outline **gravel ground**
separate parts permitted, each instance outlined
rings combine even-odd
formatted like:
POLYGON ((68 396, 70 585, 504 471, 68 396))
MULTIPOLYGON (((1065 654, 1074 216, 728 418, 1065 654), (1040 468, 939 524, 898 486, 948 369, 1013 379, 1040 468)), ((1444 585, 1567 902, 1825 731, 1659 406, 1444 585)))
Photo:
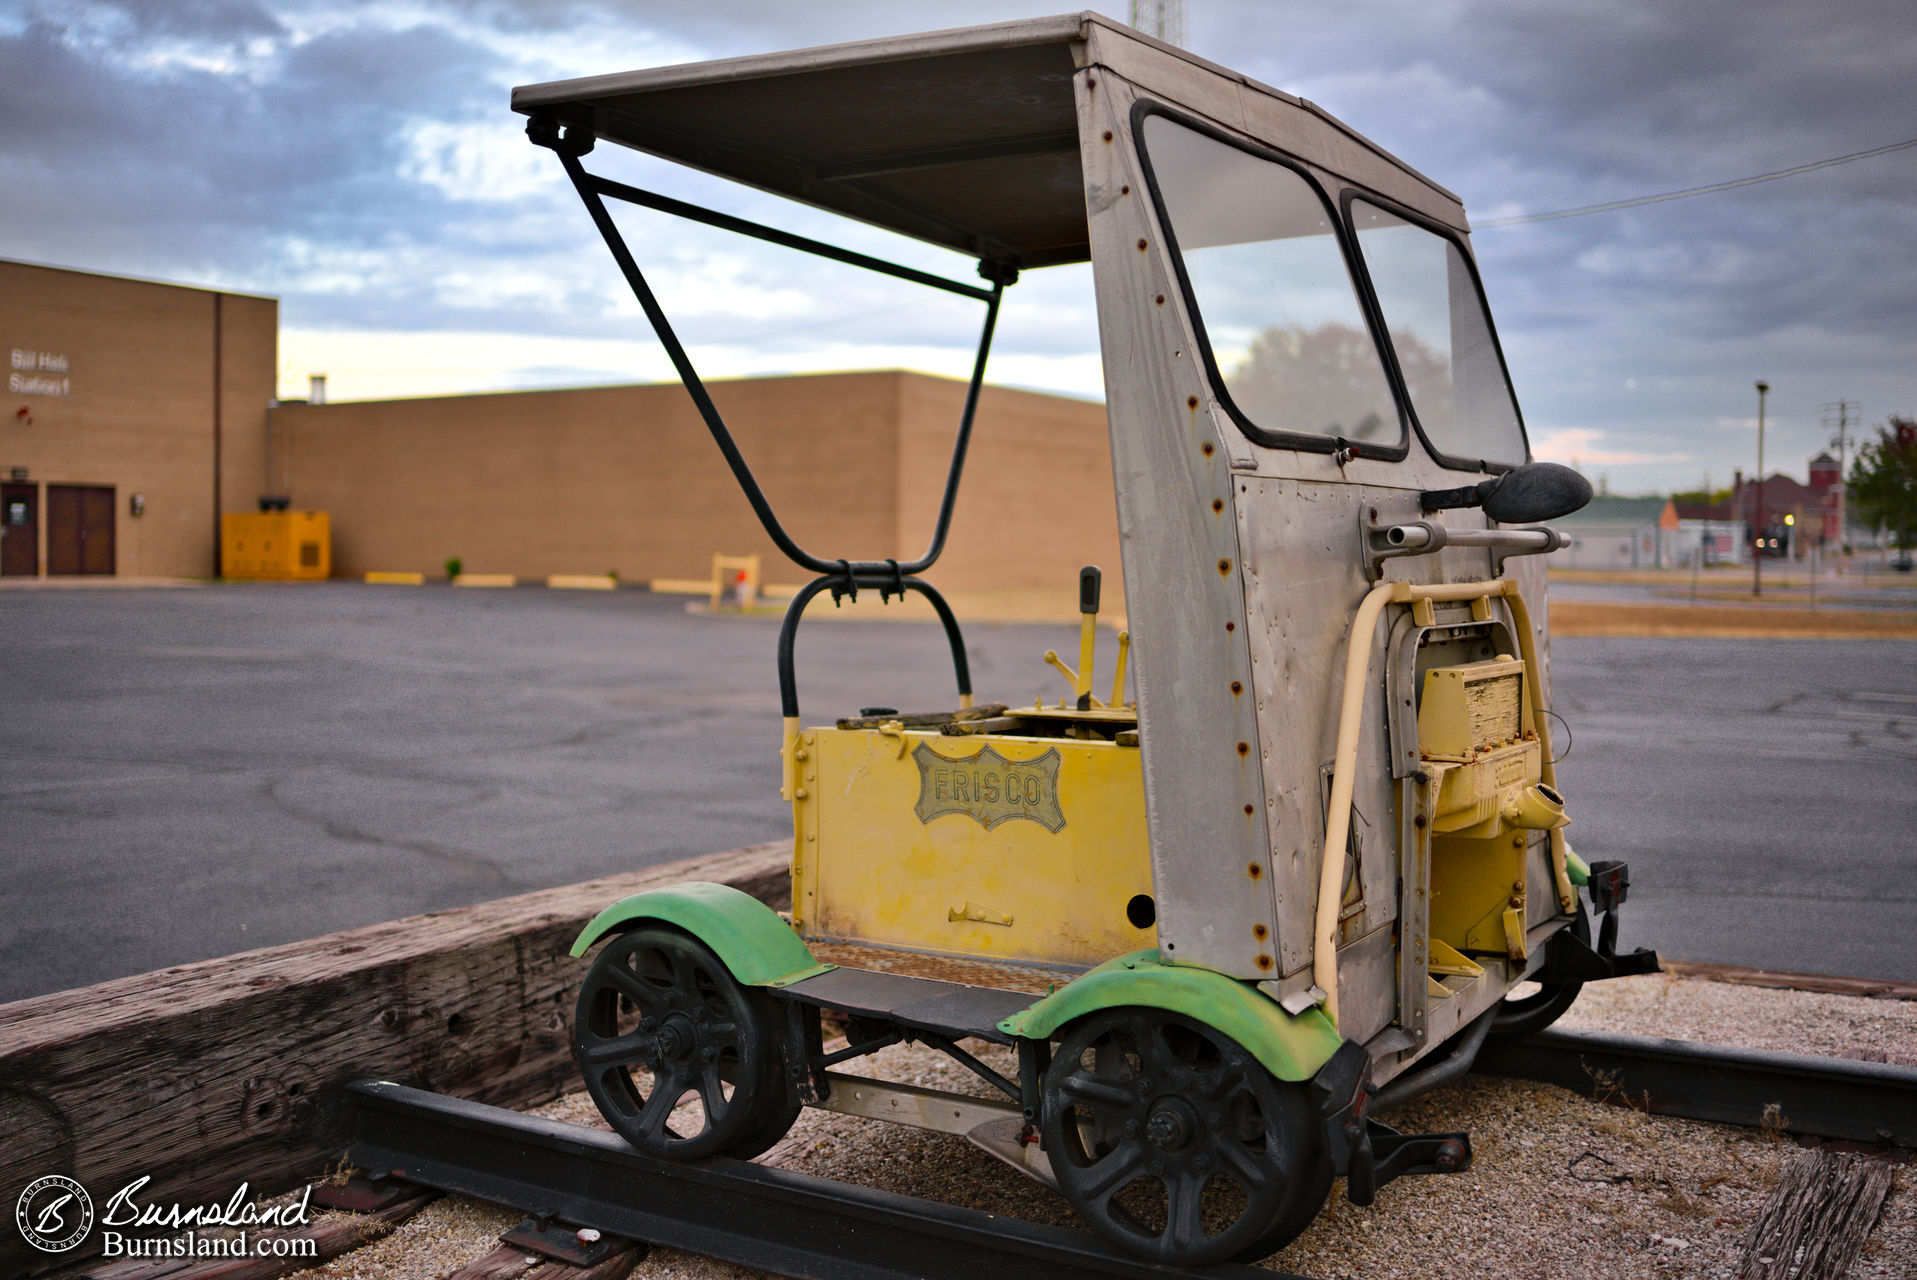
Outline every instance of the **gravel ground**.
MULTIPOLYGON (((1800 1147, 1778 1135, 1661 1117, 1595 1104, 1549 1085, 1473 1077, 1409 1103, 1389 1117, 1397 1128, 1471 1132, 1476 1161, 1465 1175, 1405 1179, 1384 1188, 1369 1209, 1349 1206, 1338 1187, 1313 1227, 1264 1265, 1321 1279, 1425 1280, 1436 1263, 1461 1280, 1605 1280, 1612 1277, 1733 1278, 1744 1234, 1800 1147)), ((1899 1059, 1917 1050, 1917 1003, 1744 987, 1658 975, 1592 986, 1561 1025, 1833 1055, 1899 1059)), ((768 1160, 794 1170, 1060 1226, 1078 1223, 1062 1198, 1028 1181, 959 1138, 808 1110, 768 1160)), ((450 1197, 384 1239, 313 1273, 334 1280, 434 1280, 489 1252, 518 1215, 450 1197)), ((1851 1280, 1907 1280, 1917 1274, 1917 1174, 1906 1164, 1851 1280)), ((973 1078, 933 1051, 901 1046, 866 1059, 863 1071, 882 1078, 984 1093, 973 1078)), ((758 1274, 663 1248, 655 1251, 634 1276, 726 1280, 758 1274)), ((577 1094, 539 1110, 541 1115, 602 1127, 589 1099, 577 1094)))

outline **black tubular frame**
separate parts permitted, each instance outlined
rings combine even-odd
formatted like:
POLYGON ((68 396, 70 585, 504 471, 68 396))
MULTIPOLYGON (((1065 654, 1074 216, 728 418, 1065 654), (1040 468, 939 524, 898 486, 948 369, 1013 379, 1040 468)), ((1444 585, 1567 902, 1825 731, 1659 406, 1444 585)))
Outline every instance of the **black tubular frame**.
POLYGON ((982 259, 978 272, 992 287, 984 289, 772 228, 587 173, 580 162, 596 141, 591 131, 548 115, 535 115, 525 127, 531 142, 554 150, 757 517, 776 546, 798 566, 820 576, 802 588, 786 611, 780 634, 778 668, 783 716, 799 715, 793 656, 796 628, 807 602, 829 587, 836 605, 846 595, 856 601, 859 587, 877 588, 882 602, 911 591, 925 596, 936 611, 950 643, 960 698, 971 695, 969 668, 958 622, 940 593, 917 577, 937 561, 947 540, 1004 287, 1016 282, 1019 269, 1008 263, 982 259), (923 554, 913 561, 828 559, 808 553, 785 531, 606 207, 605 196, 983 302, 986 311, 931 542, 923 554))

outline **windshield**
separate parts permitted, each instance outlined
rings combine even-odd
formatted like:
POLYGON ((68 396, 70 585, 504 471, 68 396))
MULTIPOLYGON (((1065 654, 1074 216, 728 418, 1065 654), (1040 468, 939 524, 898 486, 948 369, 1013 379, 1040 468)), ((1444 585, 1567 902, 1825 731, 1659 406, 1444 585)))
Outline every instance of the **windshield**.
POLYGON ((1175 238, 1197 318, 1225 399, 1251 427, 1267 432, 1323 437, 1390 447, 1402 442, 1402 427, 1385 372, 1359 302, 1329 208, 1317 189, 1298 171, 1153 113, 1145 118, 1142 133, 1159 201, 1175 238))
POLYGON ((1354 229, 1417 420, 1435 453, 1474 466, 1478 460, 1514 464, 1525 461, 1526 447, 1515 401, 1508 383, 1479 290, 1461 250, 1452 240, 1361 199, 1350 202, 1354 229))

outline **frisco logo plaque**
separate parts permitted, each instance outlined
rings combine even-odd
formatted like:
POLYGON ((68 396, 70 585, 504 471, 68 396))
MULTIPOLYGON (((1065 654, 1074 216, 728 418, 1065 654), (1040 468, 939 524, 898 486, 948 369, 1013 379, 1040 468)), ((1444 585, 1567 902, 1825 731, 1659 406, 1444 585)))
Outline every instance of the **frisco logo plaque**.
POLYGON ((1009 761, 990 744, 973 756, 960 759, 947 758, 920 742, 912 753, 920 774, 920 794, 915 810, 920 822, 929 824, 936 817, 952 814, 970 817, 989 830, 1001 823, 1017 819, 1031 820, 1054 834, 1067 825, 1058 801, 1057 782, 1061 759, 1056 747, 1029 761, 1009 761))

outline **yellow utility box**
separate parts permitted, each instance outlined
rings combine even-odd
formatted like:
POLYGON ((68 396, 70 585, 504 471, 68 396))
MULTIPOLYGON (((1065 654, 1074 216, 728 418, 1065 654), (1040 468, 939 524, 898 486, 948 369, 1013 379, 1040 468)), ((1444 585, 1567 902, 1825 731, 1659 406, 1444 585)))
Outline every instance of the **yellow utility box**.
MULTIPOLYGON (((808 940, 858 942, 970 958, 1084 967, 1157 943, 1139 749, 1113 742, 999 733, 955 737, 892 723, 871 729, 805 729, 796 748, 794 923, 808 940)), ((1097 710, 1089 715, 1135 725, 1133 718, 1097 710)))
POLYGON ((254 513, 226 513, 222 519, 222 575, 229 579, 282 580, 324 580, 330 576, 330 521, 328 512, 283 510, 254 513))

